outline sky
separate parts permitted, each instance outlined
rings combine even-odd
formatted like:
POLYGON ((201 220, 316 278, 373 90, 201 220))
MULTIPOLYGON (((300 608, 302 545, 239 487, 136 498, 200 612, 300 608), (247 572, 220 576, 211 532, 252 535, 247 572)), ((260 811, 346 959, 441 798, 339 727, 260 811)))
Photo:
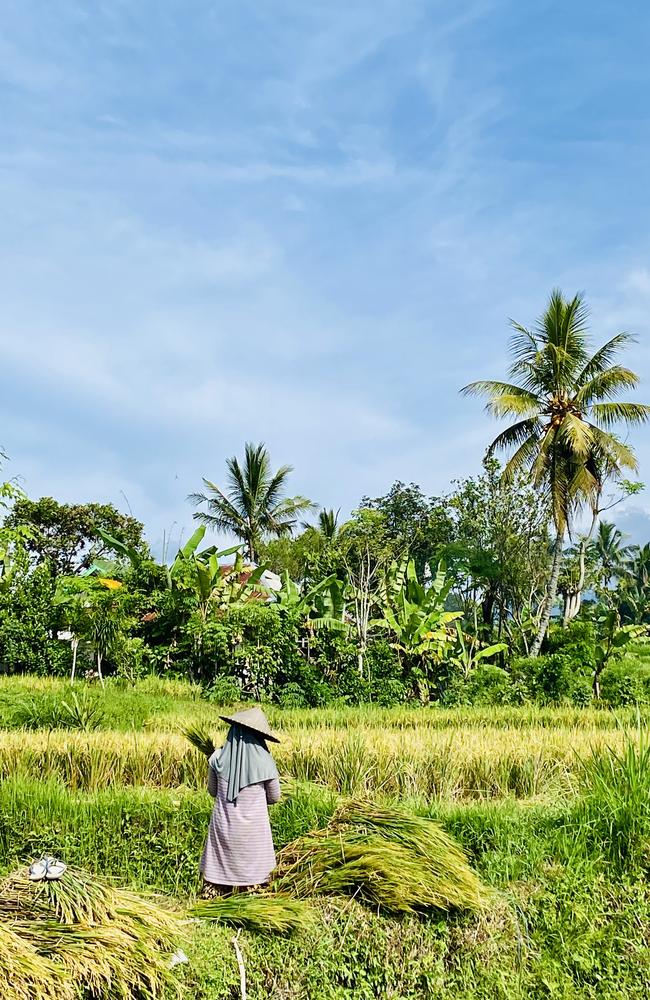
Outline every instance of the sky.
MULTIPOLYGON (((17 477, 30 496, 51 495, 64 502, 110 501, 144 521, 154 549, 193 530, 187 497, 205 477, 220 482, 228 455, 242 454, 244 441, 266 442, 274 464, 292 463, 291 491, 347 513, 364 495, 384 494, 395 480, 419 483, 427 493, 445 492, 451 480, 479 472, 483 452, 499 427, 458 390, 472 379, 506 375, 510 317, 532 326, 553 287, 587 297, 595 342, 626 328, 640 339, 626 360, 644 379, 636 398, 650 402, 650 7, 642 0, 536 0, 535 4, 509 0, 137 0, 0 0, 0 444, 9 457, 2 475, 17 477)), ((637 542, 650 538, 650 433, 631 433, 648 491, 619 510, 619 523, 637 542)))

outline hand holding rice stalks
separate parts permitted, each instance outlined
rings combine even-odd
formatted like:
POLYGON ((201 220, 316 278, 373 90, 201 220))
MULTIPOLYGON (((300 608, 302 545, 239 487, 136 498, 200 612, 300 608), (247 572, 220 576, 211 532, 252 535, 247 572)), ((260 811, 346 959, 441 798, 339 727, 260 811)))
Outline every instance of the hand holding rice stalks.
POLYGON ((181 730, 182 735, 200 752, 208 758, 215 752, 216 747, 212 736, 204 729, 198 725, 194 725, 181 730))

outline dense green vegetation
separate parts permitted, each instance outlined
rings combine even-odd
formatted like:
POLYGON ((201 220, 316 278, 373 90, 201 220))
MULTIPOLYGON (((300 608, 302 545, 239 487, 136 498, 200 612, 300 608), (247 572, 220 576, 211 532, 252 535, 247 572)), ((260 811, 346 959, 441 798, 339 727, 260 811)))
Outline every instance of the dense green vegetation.
POLYGON ((274 469, 265 446, 246 444, 244 460, 228 459, 224 486, 205 478, 204 491, 189 495, 201 525, 171 561, 155 562, 143 537, 143 525, 106 504, 59 504, 53 498, 30 499, 8 482, 1 489, 4 514, 0 527, 0 672, 48 675, 113 675, 131 681, 150 674, 180 677, 209 688, 215 700, 256 699, 291 707, 370 702, 387 705, 416 701, 449 705, 586 704, 592 700, 615 706, 649 701, 650 679, 644 641, 650 621, 650 546, 629 546, 610 518, 612 508, 644 487, 623 477, 637 468, 634 452, 613 430, 646 421, 650 407, 616 398, 637 384, 637 375, 618 360, 634 339, 620 333, 594 352, 587 333, 585 303, 555 292, 533 331, 515 324, 509 381, 472 382, 464 392, 487 396, 491 415, 517 418, 491 442, 480 474, 454 483, 446 494, 428 498, 416 484, 395 483, 383 497, 364 498, 343 524, 334 510, 319 510, 305 497, 288 495, 291 466, 274 469), (206 526, 238 543, 220 552, 204 541, 206 526), (503 469, 494 457, 498 449, 511 452, 503 469))

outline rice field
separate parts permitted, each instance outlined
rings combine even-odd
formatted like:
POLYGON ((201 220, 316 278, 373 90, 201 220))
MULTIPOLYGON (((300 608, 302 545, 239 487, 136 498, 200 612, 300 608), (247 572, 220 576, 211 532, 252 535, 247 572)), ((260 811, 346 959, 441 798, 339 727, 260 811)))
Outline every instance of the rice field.
MULTIPOLYGON (((283 774, 324 785, 341 794, 365 794, 398 799, 489 799, 510 796, 521 798, 570 795, 574 791, 581 760, 606 747, 622 748, 626 738, 626 728, 607 730, 590 726, 503 728, 457 724, 446 729, 416 728, 393 731, 363 725, 347 731, 313 728, 288 730, 274 755, 283 774)), ((184 786, 196 789, 205 787, 206 761, 180 733, 142 731, 138 732, 3 731, 0 735, 0 780, 12 777, 56 779, 73 789, 94 790, 112 784, 172 789, 184 786)))
MULTIPOLYGON (((54 680, 2 678, 0 682, 0 870, 23 872, 25 863, 45 851, 62 856, 72 866, 133 892, 162 892, 175 913, 188 913, 187 963, 172 974, 158 959, 160 999, 223 1000, 241 995, 240 968, 230 939, 235 932, 247 974, 249 1000, 272 996, 288 1000, 373 1000, 378 996, 404 1000, 489 1000, 646 998, 650 989, 650 764, 645 719, 632 710, 618 713, 576 708, 441 709, 332 706, 321 710, 267 710, 283 742, 273 749, 282 775, 284 800, 272 810, 272 828, 279 856, 278 881, 269 894, 200 903, 197 867, 212 803, 205 790, 206 760, 182 733, 189 726, 210 734, 217 744, 226 731, 218 716, 234 706, 215 706, 190 684, 150 679, 130 687, 107 683, 106 690, 76 685, 78 704, 71 706, 69 684, 54 680)), ((0 925, 0 967, 24 971, 28 987, 15 998, 77 995, 69 964, 74 959, 81 984, 93 976, 92 948, 112 948, 120 934, 101 926, 85 936, 70 960, 63 941, 77 942, 69 928, 48 939, 18 940, 6 923, 0 925)), ((98 967, 95 1000, 108 1000, 118 992, 106 983, 120 971, 105 957, 98 967)), ((126 969, 124 1000, 155 996, 133 969, 126 969)))

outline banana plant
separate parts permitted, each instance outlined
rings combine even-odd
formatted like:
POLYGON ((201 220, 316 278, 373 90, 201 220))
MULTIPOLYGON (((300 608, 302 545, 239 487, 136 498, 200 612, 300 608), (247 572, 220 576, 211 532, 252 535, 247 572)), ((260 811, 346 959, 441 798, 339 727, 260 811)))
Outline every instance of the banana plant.
POLYGON ((456 632, 456 647, 449 660, 456 666, 460 668, 465 679, 468 679, 473 670, 482 662, 508 649, 507 643, 500 642, 478 649, 478 638, 465 635, 458 620, 455 624, 456 632))
POLYGON ((453 582, 447 579, 445 564, 441 562, 429 585, 425 587, 418 579, 414 561, 405 556, 400 563, 393 562, 381 580, 378 593, 380 616, 371 622, 374 627, 387 631, 392 637, 391 646, 406 655, 413 655, 439 662, 452 643, 452 624, 462 616, 461 612, 445 610, 445 605, 453 582))
POLYGON ((289 611, 296 612, 302 619, 305 627, 313 631, 326 630, 344 632, 349 628, 345 619, 346 609, 345 593, 346 585, 335 574, 331 574, 303 593, 298 585, 293 581, 285 569, 282 579, 282 589, 276 593, 277 608, 281 613, 289 611))
POLYGON ((241 553, 242 545, 237 545, 225 550, 217 551, 215 546, 196 552, 205 534, 206 526, 200 526, 185 545, 179 550, 171 567, 166 570, 169 589, 190 590, 195 596, 201 618, 206 621, 211 610, 223 610, 248 598, 255 589, 264 590, 260 583, 265 567, 258 567, 248 572, 241 553), (218 560, 233 555, 235 560, 233 565, 226 573, 218 560))

